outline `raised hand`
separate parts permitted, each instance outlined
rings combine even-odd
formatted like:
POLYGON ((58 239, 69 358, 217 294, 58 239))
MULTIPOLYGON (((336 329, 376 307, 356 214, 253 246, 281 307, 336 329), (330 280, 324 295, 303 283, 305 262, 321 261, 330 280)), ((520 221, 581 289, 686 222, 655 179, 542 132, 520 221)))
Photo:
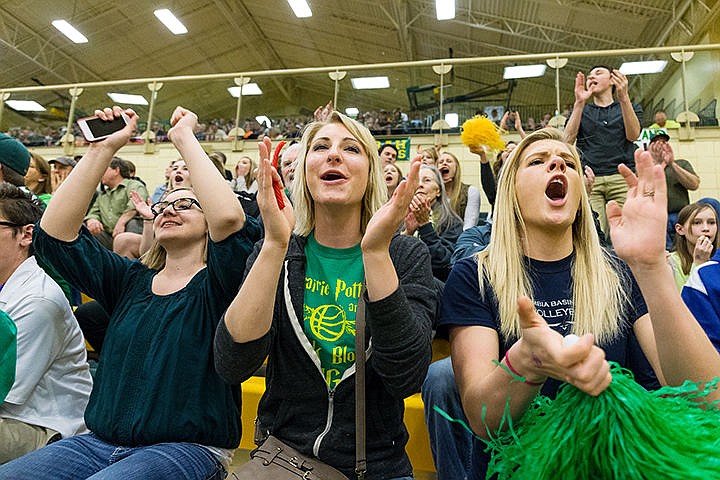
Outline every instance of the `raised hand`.
POLYGON ((584 183, 587 194, 591 195, 592 191, 595 181, 595 176, 594 172, 590 166, 586 165, 584 168, 584 183))
POLYGON ((364 252, 387 252, 391 240, 407 213, 419 182, 419 171, 422 161, 422 156, 418 155, 410 161, 410 169, 405 180, 400 183, 387 203, 380 208, 373 216, 367 226, 361 242, 361 247, 364 252))
POLYGON ((502 129, 507 131, 507 122, 510 112, 509 110, 504 112, 503 116, 502 116, 498 126, 502 129))
POLYGON ((331 100, 324 106, 318 106, 314 113, 314 117, 315 121, 325 122, 333 110, 333 101, 331 100))
POLYGON ((535 310, 529 298, 523 295, 518 301, 519 322, 522 329, 522 336, 517 348, 512 348, 508 353, 512 358, 512 365, 531 382, 542 382, 548 377, 564 381, 593 396, 600 394, 610 383, 612 379, 609 370, 609 365, 605 358, 604 351, 595 345, 593 335, 585 334, 572 344, 566 344, 562 336, 548 326, 546 322, 535 310), (526 351, 524 360, 521 356, 522 350, 526 351))
POLYGON ((123 109, 117 105, 111 108, 107 107, 101 110, 95 110, 94 115, 103 120, 110 121, 121 116, 123 112, 128 118, 128 124, 122 129, 114 133, 102 141, 90 145, 92 146, 97 145, 105 148, 109 148, 116 151, 127 144, 136 128, 137 124, 137 114, 131 109, 123 109))
POLYGON ((516 131, 520 131, 523 130, 522 125, 522 121, 518 111, 514 111, 514 126, 516 131))
POLYGON ((576 102, 585 103, 589 100, 592 95, 592 92, 586 89, 585 82, 585 76, 582 72, 578 72, 576 76, 574 91, 575 95, 576 102))
POLYGON ((258 142, 258 148, 260 160, 256 177, 258 184, 257 200, 265 228, 265 243, 269 246, 276 246, 286 250, 295 222, 293 209, 282 188, 279 192, 284 204, 282 210, 276 197, 278 193, 273 185, 281 185, 281 179, 276 169, 272 167, 270 157, 272 150, 271 140, 265 136, 262 142, 258 142))
POLYGON ((618 256, 631 266, 656 266, 664 263, 667 214, 667 191, 663 165, 655 165, 649 152, 636 150, 635 157, 637 176, 626 166, 621 164, 618 169, 629 187, 626 200, 622 209, 616 201, 608 202, 607 215, 610 228, 610 235, 613 246, 618 256))
POLYGON ((142 219, 152 220, 154 219, 154 215, 151 210, 150 206, 150 202, 149 198, 147 202, 143 201, 142 197, 135 191, 131 191, 130 196, 131 202, 133 203, 135 210, 144 218, 142 219))
POLYGON ((629 98, 628 89, 628 81, 626 76, 617 69, 613 69, 611 73, 611 79, 612 83, 616 86, 616 94, 619 99, 629 98))
POLYGON ((472 145, 468 147, 471 153, 475 154, 480 156, 480 159, 481 163, 488 163, 488 158, 485 149, 482 145, 472 145))
POLYGON ((198 118, 196 114, 184 107, 178 106, 174 111, 171 116, 170 122, 172 127, 167 133, 168 138, 172 141, 175 133, 180 129, 187 128, 193 132, 197 125, 198 118))
POLYGON ((661 148, 661 153, 663 162, 668 166, 672 166, 674 160, 674 153, 671 146, 667 143, 664 143, 661 148))

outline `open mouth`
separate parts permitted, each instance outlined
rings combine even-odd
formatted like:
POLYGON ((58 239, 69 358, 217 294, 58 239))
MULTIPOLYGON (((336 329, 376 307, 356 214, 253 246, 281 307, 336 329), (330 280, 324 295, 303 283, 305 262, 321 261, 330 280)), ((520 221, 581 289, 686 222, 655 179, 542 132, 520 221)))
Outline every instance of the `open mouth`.
POLYGON ((395 178, 391 175, 386 175, 385 177, 385 181, 388 182, 392 182, 394 179, 395 178))
POLYGON ((176 184, 177 183, 181 183, 184 182, 184 179, 182 175, 176 175, 174 180, 176 184))
POLYGON ((163 222, 160 226, 162 228, 170 226, 169 227, 179 226, 180 224, 174 221, 171 220, 163 222))
POLYGON ((444 167, 440 167, 439 170, 442 175, 446 175, 450 173, 450 171, 449 167, 443 166, 444 167))
POLYGON ((563 177, 558 176, 552 178, 548 184, 546 188, 545 193, 546 197, 552 201, 563 200, 567 194, 567 180, 563 177))
POLYGON ((320 178, 321 178, 321 180, 330 182, 332 181, 345 180, 347 177, 341 173, 336 171, 328 171, 323 174, 320 178))

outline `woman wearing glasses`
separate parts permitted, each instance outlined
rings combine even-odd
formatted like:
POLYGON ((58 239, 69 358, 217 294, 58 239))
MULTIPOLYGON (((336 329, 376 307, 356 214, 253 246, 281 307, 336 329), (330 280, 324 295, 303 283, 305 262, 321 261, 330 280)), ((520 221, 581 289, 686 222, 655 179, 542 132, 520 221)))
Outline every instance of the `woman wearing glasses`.
MULTIPOLYGON (((82 216, 103 173, 115 152, 127 143, 138 119, 132 109, 124 112, 130 119, 128 127, 93 145, 56 194, 36 230, 35 250, 76 286, 97 300, 111 315, 91 398, 84 417, 91 434, 65 439, 0 467, 0 478, 82 479, 87 478, 160 479, 221 479, 240 438, 239 390, 224 383, 214 370, 212 352, 213 335, 219 319, 237 292, 245 263, 259 229, 253 219, 246 218, 230 187, 211 163, 192 133, 198 117, 179 106, 172 115, 169 137, 186 162, 193 178, 193 187, 175 190, 153 206, 155 241, 142 262, 128 260, 102 248, 82 225, 82 216)), ((105 120, 120 116, 122 109, 116 107, 95 112, 105 120)))

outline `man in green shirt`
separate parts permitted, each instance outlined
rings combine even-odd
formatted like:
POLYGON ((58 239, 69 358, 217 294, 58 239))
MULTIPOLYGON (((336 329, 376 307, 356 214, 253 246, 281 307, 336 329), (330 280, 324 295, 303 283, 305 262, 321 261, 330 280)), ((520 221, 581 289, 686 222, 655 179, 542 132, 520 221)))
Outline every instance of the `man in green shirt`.
POLYGON ((138 216, 130 197, 131 192, 136 191, 146 202, 149 195, 145 186, 139 181, 130 179, 130 168, 124 160, 114 157, 102 178, 103 187, 98 194, 85 218, 85 224, 88 229, 103 246, 129 258, 138 258, 142 231, 142 219, 138 216))

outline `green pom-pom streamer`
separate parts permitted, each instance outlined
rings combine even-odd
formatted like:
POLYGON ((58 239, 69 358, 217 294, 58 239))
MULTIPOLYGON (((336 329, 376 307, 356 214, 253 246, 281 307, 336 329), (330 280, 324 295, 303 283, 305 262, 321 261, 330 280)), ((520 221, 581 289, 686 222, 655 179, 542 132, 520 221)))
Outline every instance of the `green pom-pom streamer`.
POLYGON ((656 391, 648 391, 634 381, 632 373, 611 362, 613 380, 608 388, 597 397, 590 396, 570 385, 562 385, 554 401, 539 395, 521 419, 513 424, 507 408, 503 420, 508 427, 486 442, 492 457, 488 470, 488 478, 495 474, 501 479, 540 480, 561 478, 565 480, 614 479, 720 479, 720 410, 717 403, 706 402, 701 399, 717 388, 719 378, 705 385, 687 381, 680 387, 665 387, 656 391))

